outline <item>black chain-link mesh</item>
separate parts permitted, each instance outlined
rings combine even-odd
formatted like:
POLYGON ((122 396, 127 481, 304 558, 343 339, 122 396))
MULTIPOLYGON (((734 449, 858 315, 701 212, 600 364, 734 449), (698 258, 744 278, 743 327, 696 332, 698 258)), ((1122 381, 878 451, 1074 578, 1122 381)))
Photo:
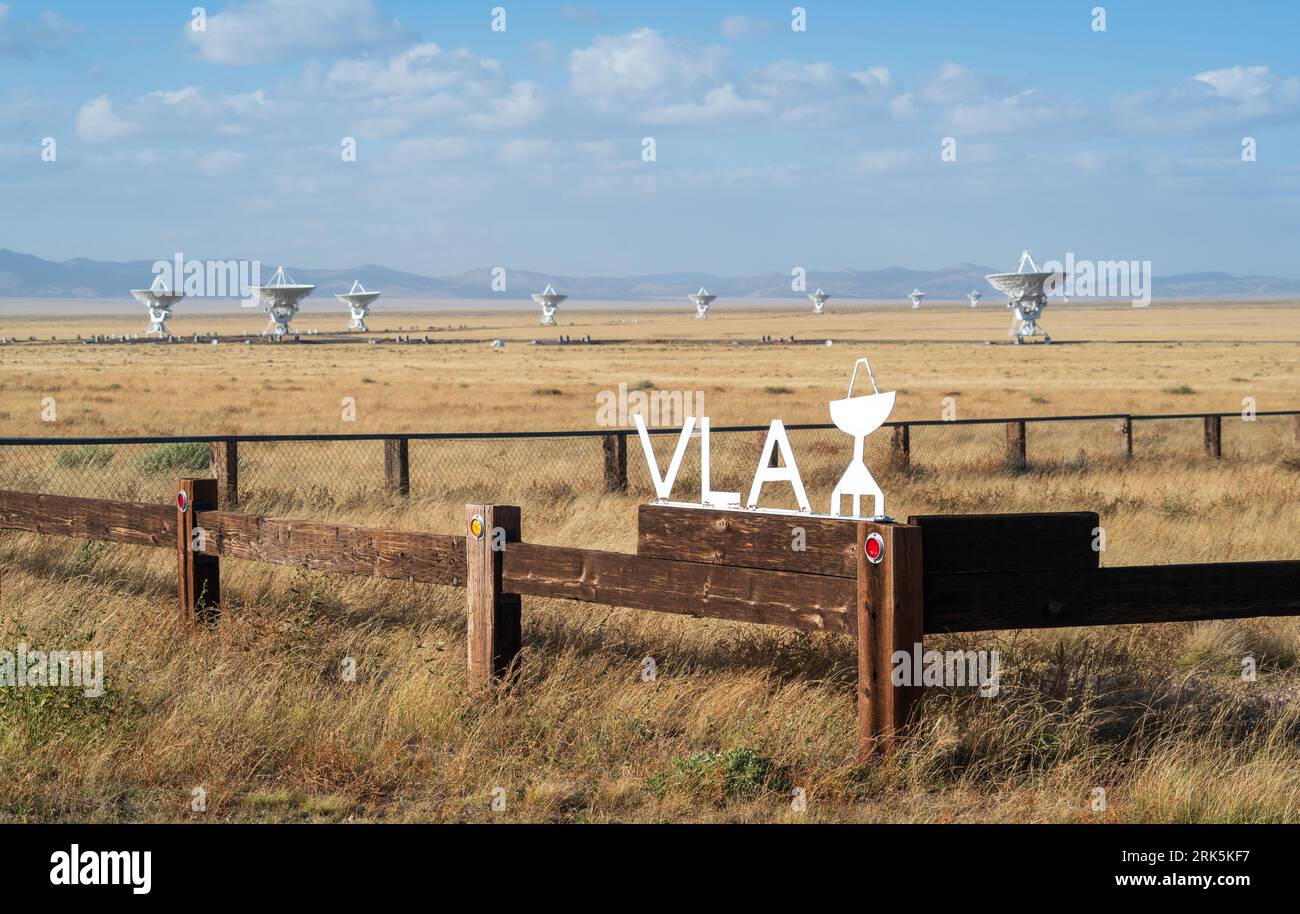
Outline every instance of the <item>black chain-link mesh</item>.
MULTIPOLYGON (((866 464, 884 488, 904 475, 937 483, 971 474, 1061 471, 1080 473, 1123 466, 1127 443, 1122 419, 1102 418, 1065 421, 1025 420, 1025 464, 1017 463, 1017 434, 1005 422, 911 425, 907 460, 901 435, 889 426, 866 438, 866 464)), ((558 503, 606 491, 606 450, 601 432, 583 436, 444 439, 409 439, 409 496, 440 502, 558 503)), ((171 502, 177 477, 216 475, 211 444, 182 438, 162 443, 66 443, 51 439, 13 443, 0 444, 0 487, 11 490, 151 502, 171 502)), ((400 495, 386 471, 384 440, 257 440, 238 443, 238 485, 241 507, 263 513, 328 511, 331 516, 366 510, 400 495)), ((1221 445, 1224 464, 1300 461, 1295 415, 1221 417, 1221 445)), ((829 494, 851 457, 852 439, 833 427, 788 430, 792 449, 814 511, 828 511, 829 494)), ((1204 418, 1150 418, 1132 419, 1132 460, 1146 464, 1161 461, 1187 464, 1208 459, 1204 418)), ((746 500, 766 431, 711 431, 711 490, 737 492, 746 500)), ((628 493, 639 500, 653 500, 654 489, 637 434, 626 433, 628 493)), ((695 501, 701 488, 701 457, 698 429, 687 445, 672 497, 695 501)), ((658 465, 666 471, 679 439, 676 431, 652 436, 658 465)), ((764 506, 795 508, 790 486, 769 486, 764 492, 764 506)))

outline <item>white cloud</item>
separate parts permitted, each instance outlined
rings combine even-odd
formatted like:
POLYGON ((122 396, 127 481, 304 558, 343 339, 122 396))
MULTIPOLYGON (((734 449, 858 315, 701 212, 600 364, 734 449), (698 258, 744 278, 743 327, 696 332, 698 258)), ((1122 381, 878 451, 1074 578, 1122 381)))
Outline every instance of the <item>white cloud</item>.
POLYGON ((491 111, 473 113, 466 116, 465 121, 472 126, 480 129, 522 127, 537 122, 546 112, 549 106, 539 86, 533 82, 521 81, 511 85, 508 95, 491 100, 488 104, 491 111))
POLYGON ((207 17, 204 31, 195 31, 187 24, 182 33, 201 59, 211 63, 241 65, 283 61, 307 54, 381 45, 406 40, 406 31, 397 21, 384 19, 369 0, 249 0, 207 17))
POLYGON ((922 104, 946 106, 969 101, 987 92, 985 81, 974 71, 951 61, 945 61, 937 73, 921 82, 916 93, 918 99, 922 104))
POLYGON ((55 53, 68 49, 82 30, 68 22, 56 12, 46 11, 36 20, 21 20, 11 17, 12 5, 7 3, 0 3, 0 57, 29 59, 40 53, 55 53))
POLYGON ((507 82, 505 67, 498 61, 478 56, 465 48, 447 50, 432 42, 417 45, 387 59, 362 59, 341 61, 333 65, 326 77, 326 87, 338 98, 366 98, 410 96, 434 96, 450 92, 469 95, 483 95, 504 90, 507 82))
POLYGON ((161 135, 198 134, 231 137, 247 136, 269 123, 276 113, 262 90, 236 95, 214 96, 193 85, 173 90, 155 90, 139 96, 112 99, 105 95, 89 100, 82 108, 77 117, 77 133, 86 142, 103 143, 121 139, 147 128, 161 135))
POLYGON ((955 135, 1024 132, 1055 126, 1065 126, 1083 120, 1087 115, 1087 108, 1078 103, 1059 99, 1037 90, 1030 89, 1004 97, 983 97, 948 108, 941 119, 941 125, 955 135))
POLYGON ((81 140, 88 143, 106 143, 125 138, 137 132, 140 126, 117 115, 113 108, 113 103, 107 95, 101 95, 84 104, 78 113, 76 120, 76 133, 81 140))
POLYGON ((1300 80, 1295 77, 1284 78, 1272 72, 1268 66, 1238 66, 1202 72, 1174 86, 1122 94, 1114 100, 1115 116, 1120 124, 1128 129, 1151 132, 1175 132, 1200 130, 1217 125, 1264 121, 1300 116, 1300 80))
POLYGON ((646 113, 644 118, 647 123, 670 125, 689 125, 726 120, 766 116, 771 113, 772 107, 769 102, 759 99, 747 99, 739 97, 731 83, 707 91, 699 102, 685 101, 657 106, 646 113))
POLYGON ((570 88, 579 95, 600 99, 611 99, 616 96, 644 97, 668 91, 687 89, 720 78, 727 50, 719 46, 701 47, 676 39, 667 39, 653 29, 641 28, 622 35, 597 37, 591 46, 573 51, 569 54, 570 88))
POLYGON ((721 30, 724 37, 731 41, 741 41, 772 31, 775 27, 775 23, 770 20, 761 20, 742 15, 733 15, 725 18, 721 25, 721 30))
POLYGON ((361 59, 340 61, 332 66, 321 81, 309 75, 304 87, 307 93, 319 92, 333 109, 346 111, 349 103, 358 105, 356 116, 360 134, 378 137, 398 135, 414 130, 431 118, 455 118, 465 125, 477 129, 521 128, 537 122, 549 109, 549 102, 540 85, 529 81, 512 82, 504 65, 495 59, 481 57, 466 48, 445 49, 434 43, 421 43, 385 59, 361 59))

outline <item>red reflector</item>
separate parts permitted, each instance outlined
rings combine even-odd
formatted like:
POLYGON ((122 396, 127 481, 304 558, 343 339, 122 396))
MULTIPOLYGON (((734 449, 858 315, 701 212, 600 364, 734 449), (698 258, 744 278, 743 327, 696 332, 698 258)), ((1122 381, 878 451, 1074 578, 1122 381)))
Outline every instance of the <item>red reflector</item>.
POLYGON ((882 537, 877 533, 873 532, 867 536, 864 546, 865 554, 869 561, 873 563, 879 563, 882 558, 884 550, 884 542, 882 537))
POLYGON ((177 494, 177 502, 179 510, 183 512, 187 509, 187 494, 183 491, 179 491, 177 494))

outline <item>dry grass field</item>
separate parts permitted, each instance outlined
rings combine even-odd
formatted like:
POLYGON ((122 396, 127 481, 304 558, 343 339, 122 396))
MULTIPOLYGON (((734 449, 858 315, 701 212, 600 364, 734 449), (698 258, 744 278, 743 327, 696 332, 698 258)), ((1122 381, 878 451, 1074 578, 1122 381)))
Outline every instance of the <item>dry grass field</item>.
MULTIPOLYGON (((887 763, 854 761, 854 646, 845 638, 543 600, 525 600, 522 679, 488 701, 466 692, 464 591, 222 562, 227 611, 215 627, 183 626, 176 617, 174 559, 169 553, 0 532, 0 646, 104 650, 107 691, 93 699, 72 690, 0 689, 0 820, 333 821, 1300 821, 1300 619, 947 636, 934 644, 1001 651, 1002 691, 991 699, 964 688, 928 689, 917 734, 887 763), (1241 659, 1258 660, 1258 680, 1242 681, 1241 659), (642 681, 642 658, 656 659, 656 681, 642 681), (355 683, 339 676, 344 658, 356 659, 355 683), (1107 790, 1106 810, 1092 810, 1095 788, 1107 790), (794 789, 805 790, 806 810, 790 808, 794 789), (190 809, 197 787, 206 793, 206 811, 190 809)), ((1263 304, 1048 311, 1053 347, 981 346, 1006 339, 1005 309, 837 309, 828 315, 718 308, 706 323, 679 312, 562 311, 560 328, 538 328, 531 313, 376 311, 372 328, 481 342, 438 345, 151 345, 7 344, 0 347, 0 436, 594 429, 597 393, 646 382, 661 390, 701 390, 714 425, 827 422, 826 401, 842 396, 854 358, 869 355, 882 388, 900 391, 893 419, 938 419, 948 397, 960 418, 1087 413, 1238 411, 1249 396, 1260 410, 1300 408, 1300 307, 1263 304), (762 336, 872 340, 831 346, 736 345, 762 336), (607 345, 531 346, 561 334, 628 341, 607 345), (42 422, 42 400, 54 397, 58 421, 42 422), (1287 342, 1214 342, 1265 338, 1255 320, 1287 342), (356 399, 356 421, 342 421, 342 398, 356 399), (656 342, 676 336, 720 341, 687 345, 656 342), (480 341, 512 339, 502 352, 480 341)), ((1195 421, 1138 427, 1132 465, 1115 460, 1109 424, 1030 430, 1030 469, 1015 474, 998 466, 999 428, 915 430, 915 472, 878 471, 894 514, 975 511, 1098 510, 1107 536, 1103 565, 1300 558, 1300 451, 1289 423, 1262 417, 1256 423, 1224 420, 1225 460, 1204 457, 1195 421)), ((458 530, 466 501, 520 503, 525 540, 631 551, 645 477, 635 440, 628 455, 636 493, 602 494, 594 441, 412 447, 412 497, 379 494, 379 446, 248 450, 244 510, 447 532, 458 530)), ((0 486, 113 497, 169 498, 175 471, 120 448, 60 463, 56 451, 0 447, 0 486)), ((824 501, 849 452, 843 434, 791 435, 813 502, 824 501)), ((715 486, 745 489, 757 454, 753 434, 716 447, 715 486)), ((136 332, 139 316, 64 317, 40 336, 136 332)), ((173 332, 257 330, 253 318, 176 314, 173 332)), ((0 337, 36 335, 31 319, 0 315, 0 337)), ((303 328, 338 320, 305 314, 303 328)))

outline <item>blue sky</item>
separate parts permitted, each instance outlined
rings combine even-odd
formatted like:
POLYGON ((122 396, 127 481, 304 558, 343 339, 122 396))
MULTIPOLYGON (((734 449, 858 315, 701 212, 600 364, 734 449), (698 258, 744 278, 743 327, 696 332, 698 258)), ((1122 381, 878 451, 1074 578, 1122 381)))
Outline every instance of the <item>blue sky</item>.
POLYGON ((965 261, 1012 268, 1024 246, 1040 257, 1151 260, 1156 275, 1203 270, 1300 276, 1295 258, 1300 202, 1300 4, 1164 2, 806 2, 806 31, 791 29, 791 2, 424 3, 377 0, 250 0, 206 3, 204 30, 192 29, 193 1, 40 3, 6 0, 0 10, 0 246, 55 259, 249 258, 323 268, 375 263, 437 276, 494 264, 558 274, 613 275, 694 270, 730 273, 899 266, 929 269, 965 261), (505 31, 492 31, 492 7, 506 8, 505 31), (356 139, 356 161, 342 161, 343 138, 356 139), (1105 7, 1106 31, 1094 31, 1092 7, 1105 7), (1256 140, 1256 161, 1241 160, 1245 136, 1256 140), (41 160, 46 137, 55 140, 55 161, 41 160), (641 157, 645 137, 655 140, 655 161, 641 157), (955 143, 955 162, 942 159, 945 137, 955 143))

